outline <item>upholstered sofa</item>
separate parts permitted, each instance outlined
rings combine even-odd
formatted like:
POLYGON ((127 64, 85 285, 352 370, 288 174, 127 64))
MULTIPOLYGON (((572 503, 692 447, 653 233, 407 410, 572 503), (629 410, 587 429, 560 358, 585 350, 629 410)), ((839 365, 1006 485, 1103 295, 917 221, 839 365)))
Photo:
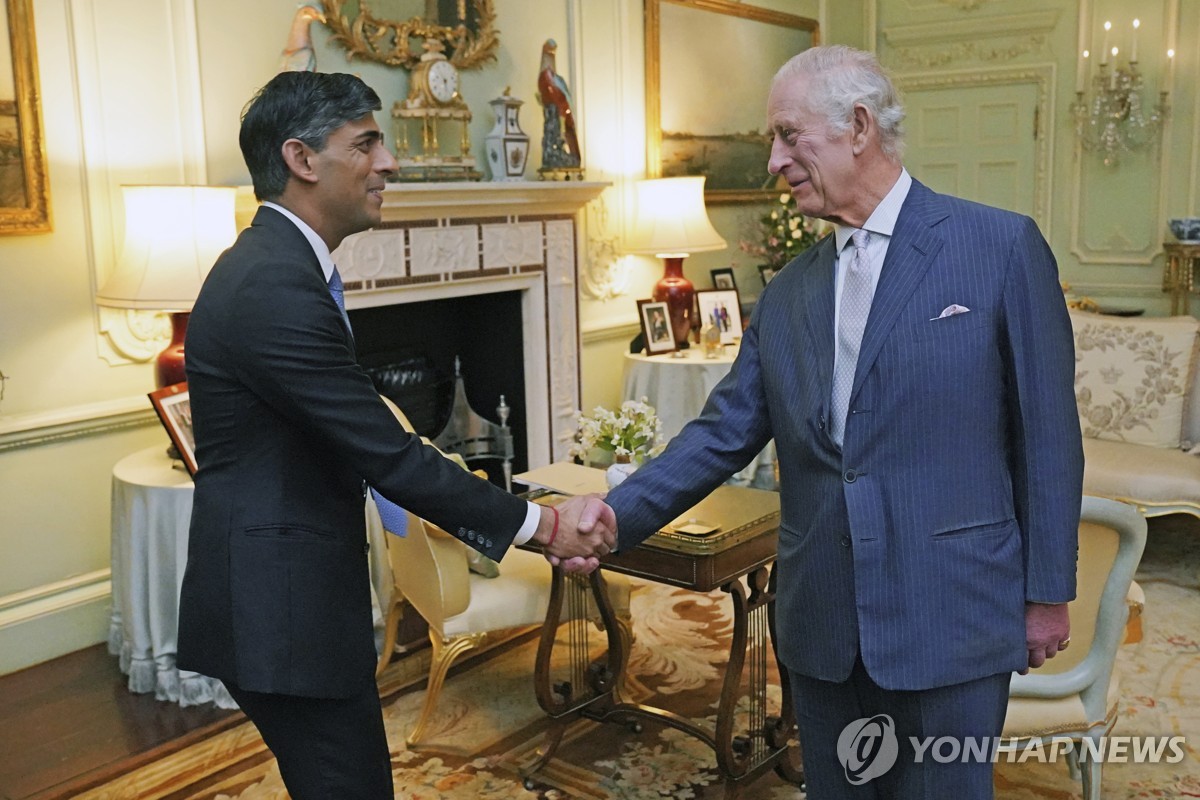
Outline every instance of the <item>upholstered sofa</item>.
POLYGON ((1196 364, 1200 321, 1192 317, 1114 317, 1071 310, 1076 352, 1076 397, 1084 439, 1085 465, 1084 494, 1113 498, 1132 503, 1147 517, 1186 512, 1200 518, 1200 369, 1196 364))

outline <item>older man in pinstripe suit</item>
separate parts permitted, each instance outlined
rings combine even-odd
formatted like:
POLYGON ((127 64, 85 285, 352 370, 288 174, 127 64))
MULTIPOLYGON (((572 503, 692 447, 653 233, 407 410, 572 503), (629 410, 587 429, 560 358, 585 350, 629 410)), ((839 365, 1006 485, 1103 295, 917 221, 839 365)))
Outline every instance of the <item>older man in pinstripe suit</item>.
POLYGON ((991 764, 918 762, 908 737, 991 737, 1002 730, 1010 673, 1038 666, 1068 643, 1067 601, 1074 597, 1076 540, 1082 481, 1082 448, 1073 392, 1073 344, 1053 254, 1030 218, 936 193, 911 178, 900 162, 902 108, 893 86, 872 55, 844 47, 819 47, 791 59, 774 77, 767 109, 774 136, 769 170, 786 179, 802 213, 834 222, 836 232, 786 266, 761 294, 731 374, 713 391, 701 416, 684 429, 661 455, 610 494, 621 548, 629 548, 706 495, 774 438, 779 456, 782 501, 777 598, 779 653, 793 684, 810 798, 991 798, 991 764), (848 724, 886 714, 901 746, 895 766, 873 780, 838 756, 837 739, 848 724))

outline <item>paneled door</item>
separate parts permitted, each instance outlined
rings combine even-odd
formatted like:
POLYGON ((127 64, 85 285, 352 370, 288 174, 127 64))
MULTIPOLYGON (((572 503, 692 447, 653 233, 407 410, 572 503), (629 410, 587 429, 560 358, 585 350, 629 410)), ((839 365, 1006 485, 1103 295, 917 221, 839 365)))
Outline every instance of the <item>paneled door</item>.
POLYGON ((904 92, 907 115, 907 147, 904 162, 913 176, 935 190, 1036 217, 1036 161, 1038 101, 1038 86, 1032 82, 1014 82, 1007 84, 910 89, 904 92))

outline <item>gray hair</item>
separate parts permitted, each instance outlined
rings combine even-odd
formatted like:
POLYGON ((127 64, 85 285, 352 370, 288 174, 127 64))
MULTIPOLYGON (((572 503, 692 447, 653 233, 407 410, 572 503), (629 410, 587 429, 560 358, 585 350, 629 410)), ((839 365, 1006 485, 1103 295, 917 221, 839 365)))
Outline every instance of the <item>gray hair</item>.
POLYGON ((905 112, 896 88, 873 54, 842 45, 830 45, 810 48, 793 57, 781 67, 773 78, 772 90, 782 82, 802 77, 808 81, 807 103, 810 111, 825 118, 832 133, 841 134, 851 127, 854 106, 859 103, 866 107, 875 119, 880 133, 881 148, 886 155, 898 161, 903 156, 904 142, 903 120, 905 112))
POLYGON ((242 152, 251 176, 256 197, 260 200, 274 200, 282 195, 291 174, 282 156, 281 146, 287 140, 295 137, 319 153, 325 148, 329 135, 346 123, 381 108, 381 101, 375 92, 356 76, 340 73, 284 72, 275 76, 252 99, 243 112, 239 140, 242 152))

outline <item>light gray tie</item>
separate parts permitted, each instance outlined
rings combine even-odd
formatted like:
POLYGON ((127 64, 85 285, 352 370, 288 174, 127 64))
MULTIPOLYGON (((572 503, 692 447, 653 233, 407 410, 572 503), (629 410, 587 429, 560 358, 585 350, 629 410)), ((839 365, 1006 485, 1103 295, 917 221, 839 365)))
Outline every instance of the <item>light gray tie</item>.
POLYGON ((849 403, 863 334, 870 310, 874 292, 873 279, 867 248, 871 234, 864 230, 857 230, 852 235, 854 253, 844 279, 839 310, 835 362, 831 400, 830 435, 838 445, 842 446, 849 403))

